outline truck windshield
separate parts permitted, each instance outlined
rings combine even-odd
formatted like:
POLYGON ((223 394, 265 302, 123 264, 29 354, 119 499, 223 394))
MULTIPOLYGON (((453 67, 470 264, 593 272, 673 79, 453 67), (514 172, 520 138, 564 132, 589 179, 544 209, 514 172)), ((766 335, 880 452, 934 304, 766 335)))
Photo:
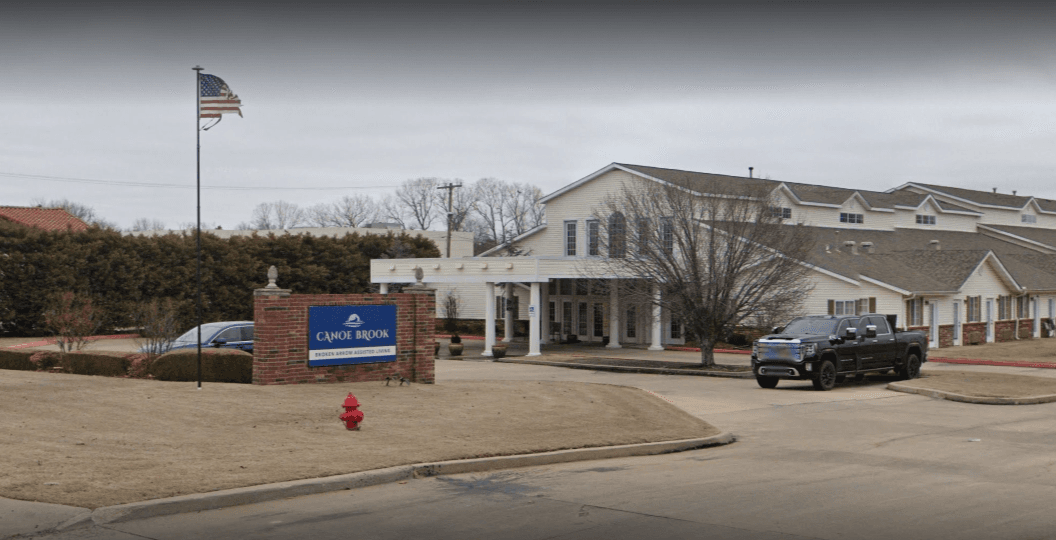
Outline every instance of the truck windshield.
POLYGON ((797 318, 790 322, 784 329, 782 333, 791 334, 835 335, 837 320, 833 319, 811 318, 797 318))

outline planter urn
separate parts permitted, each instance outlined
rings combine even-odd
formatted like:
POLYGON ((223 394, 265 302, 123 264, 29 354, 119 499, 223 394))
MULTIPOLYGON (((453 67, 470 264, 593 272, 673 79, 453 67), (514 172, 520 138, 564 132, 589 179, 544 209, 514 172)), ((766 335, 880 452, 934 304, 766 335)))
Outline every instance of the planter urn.
POLYGON ((463 351, 463 343, 450 343, 448 346, 449 356, 461 356, 463 351))

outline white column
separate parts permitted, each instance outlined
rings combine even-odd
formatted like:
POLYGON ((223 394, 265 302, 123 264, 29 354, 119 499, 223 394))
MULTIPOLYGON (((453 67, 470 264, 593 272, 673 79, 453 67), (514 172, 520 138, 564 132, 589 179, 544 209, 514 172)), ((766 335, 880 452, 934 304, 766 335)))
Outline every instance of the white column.
POLYGON ((1041 322, 1040 311, 1041 306, 1039 297, 1036 296, 1032 298, 1031 304, 1033 311, 1033 336, 1036 340, 1041 337, 1040 326, 1041 322))
POLYGON ((380 283, 379 286, 379 293, 382 294, 388 294, 389 290, 389 286, 388 283, 380 283))
POLYGON ((662 339, 661 308, 659 303, 661 298, 661 293, 659 285, 653 285, 653 291, 652 322, 652 327, 651 344, 648 350, 653 351, 659 351, 663 350, 662 339))
POLYGON ((530 296, 529 317, 530 325, 528 337, 529 345, 529 352, 527 356, 536 356, 540 355, 540 330, 541 326, 540 313, 540 285, 537 281, 530 284, 530 296))
POLYGON ((485 282, 485 347, 482 356, 492 356, 492 348, 495 343, 495 312, 496 308, 495 301, 495 290, 494 283, 490 282, 485 282))
POLYGON ((505 334, 502 341, 508 343, 512 341, 514 333, 513 331, 514 321, 514 312, 509 308, 512 307, 514 295, 514 284, 511 282, 506 282, 505 287, 506 309, 504 314, 505 328, 505 334))
POLYGON ((610 327, 609 331, 610 335, 609 344, 605 347, 616 349, 621 348, 619 337, 620 335, 620 309, 618 293, 618 280, 614 279, 610 281, 610 300, 609 304, 610 316, 610 327))
POLYGON ((540 284, 541 289, 540 314, 540 344, 549 344, 550 322, 549 295, 549 282, 540 284))

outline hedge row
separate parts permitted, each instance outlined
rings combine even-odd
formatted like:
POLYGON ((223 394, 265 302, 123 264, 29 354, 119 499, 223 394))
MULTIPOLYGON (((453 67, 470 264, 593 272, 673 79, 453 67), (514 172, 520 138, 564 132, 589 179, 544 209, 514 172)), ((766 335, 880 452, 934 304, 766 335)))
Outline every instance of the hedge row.
MULTIPOLYGON (((224 382, 250 384, 252 380, 252 355, 243 351, 227 349, 202 349, 202 380, 206 382, 224 382)), ((166 381, 197 381, 197 350, 192 351, 174 351, 159 356, 147 370, 156 379, 166 381)))
MULTIPOLYGON (((113 376, 133 376, 142 377, 148 374, 155 379, 165 381, 197 381, 197 351, 174 351, 160 356, 148 365, 141 365, 147 355, 137 354, 116 355, 81 353, 68 353, 64 355, 54 352, 7 350, 0 349, 0 369, 31 371, 61 368, 63 372, 82 375, 113 376)), ((243 351, 223 349, 203 349, 202 364, 203 382, 223 382, 248 384, 252 382, 252 355, 243 351)))
MULTIPOLYGON (((94 305, 106 312, 102 333, 135 325, 130 316, 137 304, 154 299, 173 298, 180 307, 180 328, 194 326, 195 274, 195 239, 193 234, 170 234, 163 236, 124 236, 118 232, 96 228, 81 232, 51 232, 14 225, 0 220, 0 321, 0 332, 12 336, 48 335, 43 318, 44 307, 50 295, 68 291, 90 294, 94 305)), ((274 265, 279 270, 279 286, 303 294, 358 293, 370 291, 369 261, 376 258, 439 257, 439 252, 431 240, 407 234, 351 235, 340 238, 280 234, 222 239, 203 231, 202 242, 203 319, 209 321, 252 319, 253 290, 267 285, 267 267, 274 265)))

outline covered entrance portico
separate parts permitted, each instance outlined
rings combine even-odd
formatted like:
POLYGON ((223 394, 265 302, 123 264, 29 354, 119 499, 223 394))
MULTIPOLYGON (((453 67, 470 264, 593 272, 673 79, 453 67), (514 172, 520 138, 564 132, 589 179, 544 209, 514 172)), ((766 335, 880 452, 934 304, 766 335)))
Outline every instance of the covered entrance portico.
MULTIPOLYGON (((505 332, 501 339, 505 342, 512 341, 514 324, 520 315, 529 320, 528 338, 529 356, 540 355, 542 345, 553 342, 606 342, 606 348, 620 348, 624 344, 647 344, 650 350, 663 350, 663 343, 684 343, 681 324, 669 320, 656 303, 637 305, 621 302, 615 280, 628 278, 601 274, 598 268, 591 268, 591 262, 572 258, 549 256, 521 256, 517 257, 480 257, 453 259, 377 259, 371 261, 371 282, 379 284, 383 294, 390 284, 414 282, 414 269, 421 267, 425 282, 440 289, 456 286, 462 291, 478 289, 469 295, 479 301, 459 317, 485 319, 485 344, 483 356, 491 356, 496 341, 495 322, 498 316, 503 316, 505 332)), ((653 288, 653 294, 658 295, 660 290, 653 288)))

